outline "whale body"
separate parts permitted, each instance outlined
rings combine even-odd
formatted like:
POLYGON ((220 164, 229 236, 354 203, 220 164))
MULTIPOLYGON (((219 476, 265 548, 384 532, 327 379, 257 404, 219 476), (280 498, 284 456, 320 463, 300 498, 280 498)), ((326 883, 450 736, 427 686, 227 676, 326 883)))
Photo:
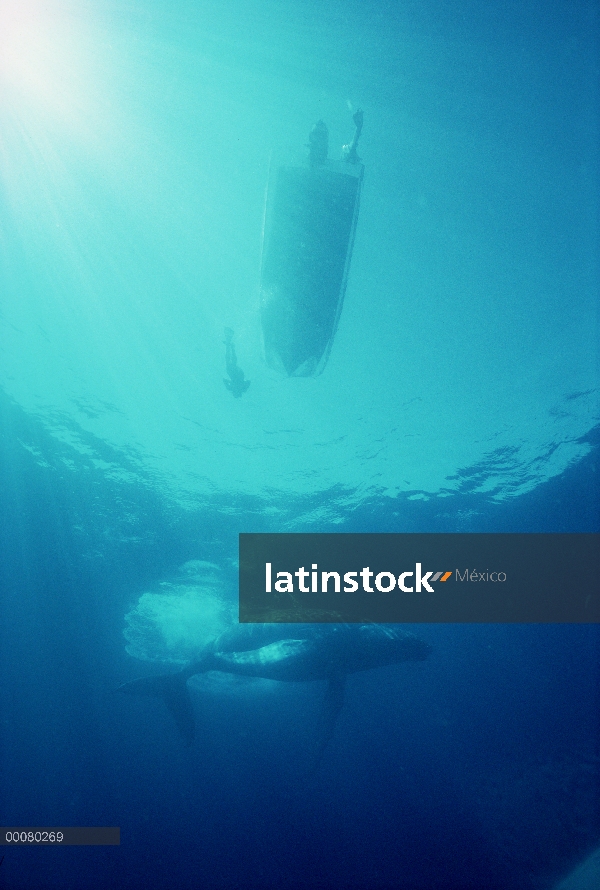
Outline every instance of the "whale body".
POLYGON ((131 695, 150 695, 162 697, 175 720, 180 733, 186 743, 191 744, 195 736, 195 718, 186 682, 193 676, 210 671, 219 671, 235 675, 288 682, 327 681, 321 738, 317 754, 320 758, 333 732, 344 698, 345 681, 348 674, 407 661, 421 661, 428 657, 431 648, 428 643, 405 631, 398 625, 318 624, 241 624, 230 627, 205 647, 197 661, 170 675, 137 679, 121 685, 118 690, 131 695))

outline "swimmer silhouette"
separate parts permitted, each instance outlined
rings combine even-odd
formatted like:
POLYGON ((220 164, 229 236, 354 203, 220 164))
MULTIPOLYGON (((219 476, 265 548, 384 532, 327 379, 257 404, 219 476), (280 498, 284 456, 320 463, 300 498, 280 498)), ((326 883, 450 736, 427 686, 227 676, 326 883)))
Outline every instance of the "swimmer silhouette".
POLYGON ((224 379, 223 381, 225 385, 235 398, 240 398, 243 393, 247 391, 250 385, 250 381, 245 379, 243 370, 238 366, 235 348, 233 342, 233 330, 229 328, 225 328, 225 337, 224 344, 226 347, 226 370, 230 380, 224 379))

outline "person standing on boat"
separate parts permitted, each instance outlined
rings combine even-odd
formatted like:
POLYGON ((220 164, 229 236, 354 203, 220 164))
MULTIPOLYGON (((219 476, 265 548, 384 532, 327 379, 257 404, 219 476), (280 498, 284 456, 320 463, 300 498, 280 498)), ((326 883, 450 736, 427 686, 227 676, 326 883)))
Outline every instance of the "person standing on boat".
POLYGON ((352 117, 355 125, 355 131, 352 142, 342 147, 342 157, 347 163, 354 164, 362 162, 357 153, 357 146, 362 131, 363 123, 363 111, 359 108, 352 117))
POLYGON ((312 168, 325 164, 328 154, 328 130, 326 125, 323 120, 319 120, 313 127, 309 134, 309 141, 308 145, 309 151, 309 163, 312 168))

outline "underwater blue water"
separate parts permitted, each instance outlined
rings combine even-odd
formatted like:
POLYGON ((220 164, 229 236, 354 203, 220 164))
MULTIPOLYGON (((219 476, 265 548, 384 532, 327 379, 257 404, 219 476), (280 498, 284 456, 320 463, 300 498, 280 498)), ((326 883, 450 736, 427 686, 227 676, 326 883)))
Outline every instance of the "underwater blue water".
POLYGON ((199 738, 185 749, 160 702, 114 695, 119 683, 181 663, 230 620, 237 596, 237 535, 247 531, 382 532, 600 532, 598 452, 598 70, 598 9, 592 2, 379 3, 249 0, 229 3, 152 0, 0 0, 0 715, 0 825, 120 825, 120 848, 4 849, 0 889, 342 887, 534 890, 549 887, 600 843, 599 634, 596 626, 422 626, 414 630, 434 646, 429 660, 351 676, 345 705, 317 775, 308 772, 323 691, 320 685, 236 681, 212 676, 192 683, 199 738), (320 378, 284 378, 264 365, 261 344, 259 289, 265 191, 272 152, 302 148, 316 119, 328 121, 332 157, 352 135, 352 111, 366 112, 359 150, 366 169, 345 304, 329 362, 320 378), (224 328, 233 328, 238 360, 252 385, 238 400, 225 387, 224 328))

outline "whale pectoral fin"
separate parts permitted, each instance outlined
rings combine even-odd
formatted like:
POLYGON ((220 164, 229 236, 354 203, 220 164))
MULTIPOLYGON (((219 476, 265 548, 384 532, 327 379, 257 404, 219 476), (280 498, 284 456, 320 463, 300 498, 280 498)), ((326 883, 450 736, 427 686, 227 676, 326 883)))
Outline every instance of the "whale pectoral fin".
POLYGON ((333 735, 338 717, 344 704, 346 683, 346 674, 340 673, 330 675, 324 699, 317 748, 313 762, 311 771, 315 772, 319 767, 326 749, 333 735))
POLYGON ((191 745, 195 737, 195 721, 192 703, 187 686, 188 672, 182 672, 165 676, 142 678, 128 682, 119 687, 118 691, 134 695, 149 695, 161 697, 175 721, 178 730, 186 744, 191 745))
POLYGON ((169 711, 174 719, 178 730, 185 743, 189 746, 193 743, 195 736, 195 718, 191 699, 185 679, 176 682, 170 685, 163 694, 163 699, 169 711))

